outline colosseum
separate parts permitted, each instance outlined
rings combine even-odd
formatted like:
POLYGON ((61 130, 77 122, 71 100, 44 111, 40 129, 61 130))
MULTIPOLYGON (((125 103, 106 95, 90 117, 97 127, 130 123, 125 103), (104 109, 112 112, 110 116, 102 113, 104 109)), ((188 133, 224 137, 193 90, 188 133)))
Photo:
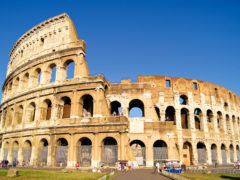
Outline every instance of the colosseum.
POLYGON ((90 76, 86 58, 86 43, 79 39, 72 20, 64 13, 40 23, 21 36, 10 52, 10 60, 8 64, 6 77, 2 89, 2 101, 0 107, 1 128, 0 133, 0 159, 11 162, 16 160, 29 166, 54 167, 60 167, 74 168, 78 162, 80 167, 96 167, 101 162, 109 166, 113 165, 118 161, 134 162, 136 166, 152 167, 155 161, 166 159, 177 159, 187 166, 203 164, 210 165, 216 162, 220 164, 228 164, 240 159, 239 153, 240 121, 239 117, 240 99, 235 93, 223 87, 208 82, 184 78, 149 75, 138 76, 136 84, 129 79, 124 79, 118 84, 109 82, 103 75, 90 76), (141 112, 138 116, 131 112, 136 108, 141 112), (70 66, 74 67, 74 74, 70 76, 70 66))

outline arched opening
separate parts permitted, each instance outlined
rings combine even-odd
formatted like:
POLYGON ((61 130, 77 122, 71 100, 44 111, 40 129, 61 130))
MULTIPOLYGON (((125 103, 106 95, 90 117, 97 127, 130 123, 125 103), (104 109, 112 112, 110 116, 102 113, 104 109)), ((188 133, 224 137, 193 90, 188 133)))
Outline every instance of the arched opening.
POLYGON ((41 139, 38 150, 38 160, 37 162, 38 166, 47 166, 47 162, 48 150, 48 141, 44 138, 45 139, 41 139))
POLYGON ((27 110, 27 112, 28 116, 27 114, 28 122, 34 122, 35 118, 36 110, 36 104, 33 102, 31 102, 28 107, 27 110))
POLYGON ((165 120, 168 121, 173 121, 175 125, 176 123, 175 124, 176 120, 175 111, 174 107, 170 106, 168 106, 165 111, 165 120))
POLYGON ((162 160, 164 160, 168 159, 168 150, 166 142, 162 140, 158 140, 154 142, 153 146, 154 162, 162 160))
POLYGON ((50 67, 50 73, 51 75, 50 82, 55 82, 56 80, 56 64, 52 64, 48 67, 50 67))
POLYGON ((33 79, 34 86, 36 86, 40 84, 41 80, 41 69, 39 68, 37 68, 34 72, 32 77, 33 79))
POLYGON ((91 166, 92 154, 92 143, 90 139, 86 137, 84 137, 80 139, 77 144, 77 160, 79 163, 80 167, 87 167, 91 166))
POLYGON ((7 141, 4 145, 3 154, 3 160, 7 160, 8 158, 8 154, 9 144, 7 141))
POLYGON ((22 122, 23 114, 23 106, 21 105, 19 105, 16 112, 16 117, 17 121, 16 119, 17 124, 20 124, 22 122))
POLYGON ((234 149, 232 143, 229 147, 230 157, 230 162, 233 163, 234 163, 234 149))
POLYGON ((156 105, 154 108, 158 118, 158 120, 161 120, 160 111, 160 110, 156 105))
POLYGON ((188 103, 188 97, 185 95, 181 95, 179 99, 179 103, 182 105, 187 105, 188 103))
POLYGON ((144 105, 142 101, 138 99, 136 99, 132 100, 129 104, 129 117, 144 117, 144 105))
POLYGON ((68 154, 68 143, 66 139, 65 138, 61 138, 57 140, 56 152, 55 165, 59 167, 65 167, 67 166, 68 154))
POLYGON ((20 144, 16 141, 14 141, 13 145, 12 154, 12 161, 15 162, 18 160, 19 145, 20 144))
POLYGON ((81 98, 80 103, 82 106, 82 116, 85 117, 92 117, 93 115, 93 98, 92 96, 87 94, 88 95, 83 95, 81 98))
POLYGON ((15 109, 11 108, 7 110, 6 119, 6 126, 9 127, 12 125, 13 117, 14 110, 15 109))
POLYGON ((16 88, 17 90, 19 87, 20 78, 18 76, 15 81, 14 85, 16 88))
POLYGON ((66 72, 66 79, 73 79, 74 78, 75 64, 73 60, 67 60, 64 64, 64 65, 66 72))
POLYGON ((202 130, 202 111, 198 108, 197 107, 194 111, 195 126, 195 128, 200 130, 201 128, 202 130))
POLYGON ((117 142, 114 138, 110 137, 106 137, 102 142, 102 153, 101 158, 102 156, 102 162, 107 165, 115 165, 115 164, 118 160, 118 149, 117 142))
POLYGON ((188 109, 184 108, 182 108, 181 111, 181 121, 182 129, 188 129, 189 127, 189 113, 188 109))
POLYGON ((29 166, 30 165, 32 150, 32 143, 28 140, 24 142, 23 151, 23 161, 26 166, 29 166))
POLYGON ((110 105, 111 107, 111 112, 112 116, 118 116, 122 113, 121 110, 121 103, 117 101, 113 101, 113 103, 112 101, 110 105))
POLYGON ((51 118, 52 108, 52 104, 51 100, 47 99, 45 99, 42 105, 42 113, 41 111, 42 120, 50 120, 51 118))
POLYGON ((197 145, 198 159, 198 163, 206 163, 206 147, 204 143, 199 142, 197 145))
POLYGON ((133 140, 132 142, 131 140, 130 146, 134 155, 139 166, 146 165, 146 150, 145 145, 142 141, 138 140, 133 140))
POLYGON ((226 147, 223 143, 221 146, 222 163, 223 164, 227 164, 227 158, 226 147))
POLYGON ((222 126, 222 114, 219 110, 217 113, 217 122, 218 128, 221 128, 222 126))
POLYGON ((211 123, 212 121, 213 123, 213 116, 214 118, 213 113, 211 110, 207 110, 207 122, 211 123))
POLYGON ((22 79, 22 89, 25 90, 23 89, 28 88, 29 78, 29 73, 25 73, 25 74, 22 79))
POLYGON ((240 159, 239 147, 237 144, 236 148, 236 152, 238 162, 240 159))
POLYGON ((224 104, 224 110, 227 111, 228 111, 228 103, 226 101, 224 104))
POLYGON ((237 132, 237 128, 233 128, 236 127, 237 127, 237 125, 236 120, 234 114, 232 117, 233 129, 235 134, 239 133, 237 132))
POLYGON ((61 99, 63 107, 62 117, 63 119, 66 118, 70 118, 71 112, 71 99, 70 98, 65 96, 66 97, 62 97, 61 99))
POLYGON ((11 93, 12 92, 12 88, 13 84, 12 82, 9 83, 8 92, 11 93))
POLYGON ((231 132, 231 128, 229 115, 227 113, 226 115, 226 121, 227 129, 230 133, 231 132))
POLYGON ((183 164, 187 166, 189 166, 193 164, 193 152, 191 143, 187 142, 186 141, 183 145, 183 164))
POLYGON ((211 147, 211 157, 213 165, 215 163, 217 163, 217 148, 216 144, 212 144, 211 147))

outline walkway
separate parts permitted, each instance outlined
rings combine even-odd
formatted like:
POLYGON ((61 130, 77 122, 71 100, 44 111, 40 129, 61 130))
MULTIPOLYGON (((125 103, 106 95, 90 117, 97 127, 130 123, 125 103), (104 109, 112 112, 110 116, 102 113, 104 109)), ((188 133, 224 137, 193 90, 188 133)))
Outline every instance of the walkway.
POLYGON ((121 172, 119 176, 114 179, 115 180, 169 180, 169 178, 163 176, 158 174, 154 174, 152 169, 136 169, 136 170, 125 172, 121 172))

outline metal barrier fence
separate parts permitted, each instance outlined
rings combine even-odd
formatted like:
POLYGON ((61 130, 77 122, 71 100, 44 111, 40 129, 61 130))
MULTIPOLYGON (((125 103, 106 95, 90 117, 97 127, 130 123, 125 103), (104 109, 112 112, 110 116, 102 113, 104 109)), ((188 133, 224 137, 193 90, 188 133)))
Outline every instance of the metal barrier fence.
POLYGON ((131 148, 138 164, 138 165, 142 166, 140 165, 145 165, 146 163, 146 152, 145 147, 137 146, 132 147, 134 146, 131 147, 131 148))
POLYGON ((18 160, 18 150, 20 149, 16 148, 13 148, 12 153, 12 158, 13 162, 14 160, 18 160))
POLYGON ((68 150, 68 146, 57 146, 56 149, 56 154, 55 165, 60 167, 64 167, 67 166, 68 150))
POLYGON ((83 146, 78 146, 77 149, 77 155, 78 155, 77 159, 79 163, 80 167, 87 167, 91 166, 92 152, 92 146, 90 145, 81 145, 83 146))
POLYGON ((158 160, 167 159, 168 159, 168 154, 167 147, 155 147, 153 148, 154 156, 154 161, 158 160))
POLYGON ((223 164, 227 164, 227 157, 226 150, 222 149, 221 151, 222 155, 222 162, 223 164))
POLYGON ((102 160, 104 164, 109 165, 115 165, 115 164, 118 160, 118 146, 116 145, 106 145, 102 146, 102 160))
POLYGON ((32 147, 24 147, 23 150, 23 159, 25 166, 28 166, 30 163, 32 151, 32 147))
POLYGON ((44 147, 42 147, 38 148, 38 156, 37 165, 40 166, 46 166, 47 164, 48 149, 48 146, 44 147))
POLYGON ((198 155, 198 162, 201 163, 206 163, 206 149, 204 148, 199 148, 197 149, 198 155))

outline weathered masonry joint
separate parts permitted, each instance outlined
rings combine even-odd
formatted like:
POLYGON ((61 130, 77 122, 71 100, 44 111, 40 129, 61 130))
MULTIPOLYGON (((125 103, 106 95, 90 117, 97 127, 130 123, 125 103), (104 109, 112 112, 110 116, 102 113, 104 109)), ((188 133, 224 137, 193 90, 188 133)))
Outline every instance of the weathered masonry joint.
POLYGON ((239 153, 240 121, 239 117, 240 99, 236 94, 225 88, 214 84, 198 80, 163 76, 139 76, 137 83, 132 83, 130 79, 124 80, 119 84, 113 84, 105 79, 104 75, 90 76, 86 58, 86 45, 84 41, 79 39, 72 21, 67 14, 62 14, 45 21, 31 29, 19 39, 11 50, 6 79, 2 88, 3 95, 0 107, 0 159, 12 161, 16 160, 30 166, 44 166, 53 167, 58 166, 75 167, 77 163, 81 167, 98 166, 100 161, 108 165, 114 165, 117 160, 126 160, 134 162, 136 166, 153 166, 154 161, 162 159, 179 159, 186 165, 209 164, 215 163, 226 164, 240 159, 239 153))

